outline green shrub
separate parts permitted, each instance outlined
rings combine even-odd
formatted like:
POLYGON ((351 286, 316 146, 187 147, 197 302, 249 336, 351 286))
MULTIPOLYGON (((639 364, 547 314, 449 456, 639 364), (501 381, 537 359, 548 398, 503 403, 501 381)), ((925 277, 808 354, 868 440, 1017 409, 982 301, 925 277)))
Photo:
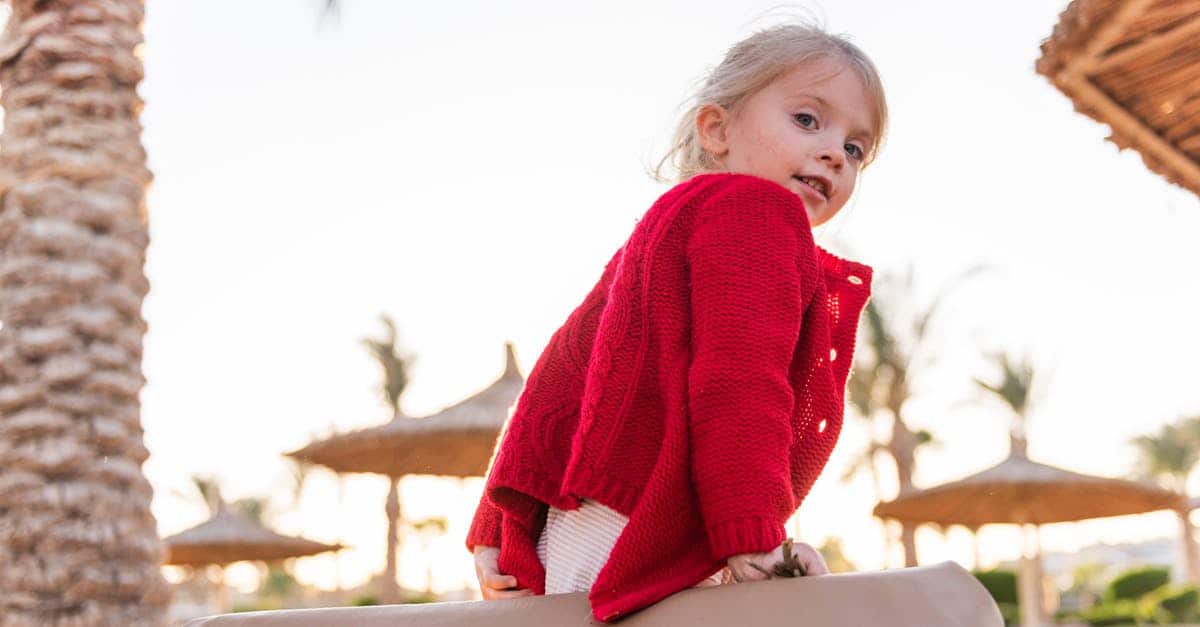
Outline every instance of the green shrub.
POLYGON ((1150 595, 1148 599, 1151 603, 1165 613, 1170 621, 1176 623, 1193 622, 1198 616, 1198 606, 1200 606, 1200 591, 1191 586, 1174 586, 1168 585, 1160 588, 1150 595))
POLYGON ((1110 582, 1104 593, 1103 598, 1106 603, 1124 600, 1136 600, 1168 583, 1170 579, 1169 569, 1165 567, 1151 566, 1129 570, 1119 575, 1110 582))
POLYGON ((1015 572, 1010 570, 996 569, 987 571, 977 571, 973 574, 981 583, 998 604, 1005 603, 1014 605, 1018 604, 1017 577, 1015 572))
POLYGON ((373 606, 379 604, 377 596, 371 595, 364 595, 354 598, 351 602, 351 606, 373 606))
POLYGON ((1019 608, 1016 603, 1000 602, 996 602, 1005 625, 1018 625, 1020 620, 1019 613, 1019 608))
POLYGON ((292 575, 286 571, 280 568, 271 568, 266 577, 261 584, 258 593, 260 597, 266 597, 285 598, 297 590, 300 585, 292 575))
POLYGON ((1131 600, 1120 600, 1115 602, 1101 604, 1082 611, 1079 616, 1082 621, 1094 627, 1117 625, 1138 625, 1142 617, 1137 601, 1131 600))

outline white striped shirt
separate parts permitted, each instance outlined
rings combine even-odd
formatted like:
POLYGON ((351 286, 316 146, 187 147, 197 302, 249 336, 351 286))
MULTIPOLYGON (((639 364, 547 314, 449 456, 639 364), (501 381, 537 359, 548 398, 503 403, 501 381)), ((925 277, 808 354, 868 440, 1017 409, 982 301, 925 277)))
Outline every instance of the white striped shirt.
MULTIPOLYGON (((589 591, 606 562, 613 547, 628 521, 627 517, 601 503, 588 499, 581 499, 580 507, 574 510, 561 510, 551 506, 548 511, 546 525, 537 543, 537 554, 545 569, 545 594, 551 594, 589 591)), ((694 587, 701 587, 720 584, 727 580, 726 569, 722 569, 694 587)))

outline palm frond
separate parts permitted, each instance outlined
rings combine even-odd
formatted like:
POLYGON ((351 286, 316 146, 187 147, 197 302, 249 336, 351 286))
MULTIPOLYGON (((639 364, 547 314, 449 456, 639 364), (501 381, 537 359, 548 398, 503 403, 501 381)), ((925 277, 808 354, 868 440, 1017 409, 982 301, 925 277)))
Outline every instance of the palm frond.
POLYGON ((217 479, 213 477, 204 475, 192 475, 190 479, 196 490, 212 514, 216 514, 220 508, 222 498, 220 492, 219 483, 217 479))
POLYGON ((989 356, 993 361, 999 364, 1001 372, 1001 380, 999 386, 977 378, 973 380, 976 384, 1006 403, 1019 418, 1024 418, 1029 407, 1030 393, 1033 386, 1034 370, 1027 358, 1014 363, 1007 353, 995 353, 989 356))
POLYGON ((321 16, 322 20, 329 19, 337 20, 340 16, 341 3, 340 0, 325 0, 323 4, 323 8, 321 16))
POLYGON ((896 362, 896 340, 889 330, 878 305, 872 300, 867 303, 865 314, 867 324, 866 328, 868 343, 874 351, 876 362, 882 364, 888 364, 896 362))
POLYGON ((438 535, 444 534, 448 529, 448 520, 442 516, 433 516, 407 523, 416 533, 430 533, 438 535))
POLYGON ((1182 435, 1192 443, 1200 448, 1200 415, 1193 416, 1180 416, 1175 423, 1178 427, 1182 435))
POLYGON ((287 465, 292 488, 291 493, 292 505, 295 506, 299 501, 308 478, 313 468, 312 464, 300 461, 293 458, 288 458, 287 465))
POLYGON ((1156 433, 1134 437, 1130 441, 1137 455, 1137 473, 1144 479, 1153 480, 1177 490, 1182 491, 1190 474, 1200 460, 1200 447, 1188 431, 1188 425, 1175 423, 1163 425, 1156 433))
POLYGON ((235 501, 231 504, 231 508, 238 513, 256 522, 264 523, 269 507, 269 499, 262 497, 243 497, 235 501))
POLYGON ((857 366, 852 370, 848 383, 848 399, 863 419, 870 420, 876 410, 873 392, 878 376, 878 367, 873 365, 862 367, 857 366))
POLYGON ((397 348, 398 335, 395 323, 386 313, 380 317, 387 334, 383 339, 365 338, 361 341, 369 350, 384 371, 384 378, 380 390, 395 416, 400 413, 400 399, 409 384, 409 372, 414 361, 412 356, 398 353, 397 348))

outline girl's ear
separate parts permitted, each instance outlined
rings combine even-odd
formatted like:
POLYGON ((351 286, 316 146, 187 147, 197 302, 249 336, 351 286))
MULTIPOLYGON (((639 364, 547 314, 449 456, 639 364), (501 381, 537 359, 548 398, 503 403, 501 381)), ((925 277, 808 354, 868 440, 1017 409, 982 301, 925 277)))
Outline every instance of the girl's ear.
POLYGON ((697 112, 695 121, 697 133, 697 137, 701 147, 714 158, 721 158, 728 150, 728 125, 730 118, 729 112, 723 107, 713 104, 707 104, 700 107, 697 112))

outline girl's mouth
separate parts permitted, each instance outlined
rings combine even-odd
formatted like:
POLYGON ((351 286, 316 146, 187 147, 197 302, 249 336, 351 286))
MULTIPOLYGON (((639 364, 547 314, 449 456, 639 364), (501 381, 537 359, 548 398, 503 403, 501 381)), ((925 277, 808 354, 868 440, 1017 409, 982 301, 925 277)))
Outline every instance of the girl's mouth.
POLYGON ((828 181, 820 177, 813 177, 801 175, 796 175, 792 177, 811 189, 823 198, 827 200, 828 196, 829 185, 828 181))
POLYGON ((822 198, 829 199, 829 181, 820 177, 807 177, 805 175, 796 174, 793 178, 810 187, 814 191, 820 194, 822 198))

